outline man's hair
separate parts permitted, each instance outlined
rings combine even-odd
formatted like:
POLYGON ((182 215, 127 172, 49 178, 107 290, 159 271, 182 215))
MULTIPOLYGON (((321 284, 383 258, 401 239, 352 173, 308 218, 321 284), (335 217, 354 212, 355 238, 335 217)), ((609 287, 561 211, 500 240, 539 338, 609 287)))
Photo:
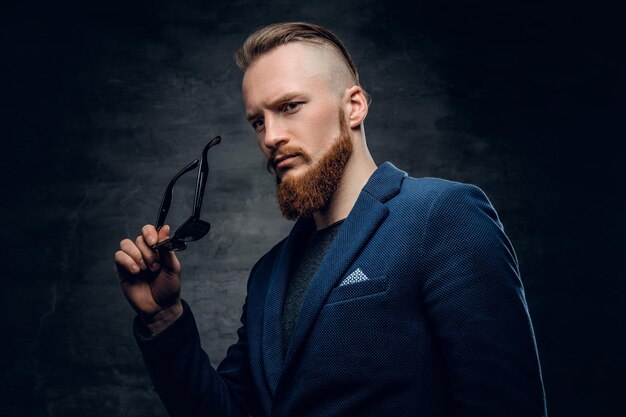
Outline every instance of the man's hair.
MULTIPOLYGON (((282 23, 276 23, 260 28, 248 37, 241 48, 234 55, 235 61, 240 69, 245 72, 252 63, 260 56, 281 45, 297 41, 310 43, 324 46, 328 46, 338 53, 351 73, 354 83, 360 86, 359 74, 356 66, 349 53, 343 44, 335 34, 328 30, 318 25, 304 22, 286 22, 282 23)), ((369 103, 371 97, 364 91, 369 103)))

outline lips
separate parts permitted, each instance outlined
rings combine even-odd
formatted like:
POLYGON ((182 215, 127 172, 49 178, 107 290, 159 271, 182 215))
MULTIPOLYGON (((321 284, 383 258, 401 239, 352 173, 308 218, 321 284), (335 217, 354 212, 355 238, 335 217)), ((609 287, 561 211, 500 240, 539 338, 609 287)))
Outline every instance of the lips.
POLYGON ((274 167, 278 168, 282 168, 288 166, 295 158, 299 156, 299 154, 295 153, 291 154, 286 154, 278 155, 274 160, 274 164, 273 162, 274 167))

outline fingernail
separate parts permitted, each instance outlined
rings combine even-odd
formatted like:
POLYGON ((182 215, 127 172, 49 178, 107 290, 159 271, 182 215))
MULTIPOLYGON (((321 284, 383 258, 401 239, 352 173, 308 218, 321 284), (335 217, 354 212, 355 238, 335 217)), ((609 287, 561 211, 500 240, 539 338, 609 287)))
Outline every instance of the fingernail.
POLYGON ((147 268, 147 266, 144 260, 142 259, 140 259, 140 266, 141 270, 146 270, 147 268))
POLYGON ((160 264, 158 262, 154 262, 152 265, 151 269, 154 273, 155 272, 160 268, 160 264))
POLYGON ((150 245, 154 245, 156 242, 156 238, 154 236, 150 236, 148 237, 149 243, 150 245))
POLYGON ((140 272, 140 268, 136 265, 132 265, 132 267, 131 268, 133 273, 138 273, 140 272))

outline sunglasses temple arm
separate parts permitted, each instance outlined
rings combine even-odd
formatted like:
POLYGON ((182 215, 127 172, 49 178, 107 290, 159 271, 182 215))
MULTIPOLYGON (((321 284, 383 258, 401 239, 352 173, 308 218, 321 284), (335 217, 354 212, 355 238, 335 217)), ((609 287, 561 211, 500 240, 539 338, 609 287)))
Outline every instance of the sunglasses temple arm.
POLYGON ((197 159, 196 159, 183 168, 182 170, 178 172, 170 182, 167 187, 162 200, 155 224, 157 231, 163 226, 171 205, 173 193, 173 188, 176 182, 181 176, 197 167, 199 162, 197 159))
POLYGON ((220 136, 217 136, 210 141, 204 148, 202 154, 202 158, 200 164, 197 180, 192 217, 197 220, 200 217, 201 209, 206 182, 208 174, 208 168, 207 153, 210 148, 215 145, 219 144, 221 140, 220 136))

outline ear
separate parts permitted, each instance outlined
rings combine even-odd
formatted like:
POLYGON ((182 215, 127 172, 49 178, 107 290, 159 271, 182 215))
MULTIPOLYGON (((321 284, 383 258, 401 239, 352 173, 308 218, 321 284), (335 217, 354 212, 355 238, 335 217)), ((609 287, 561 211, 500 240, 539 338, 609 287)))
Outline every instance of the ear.
POLYGON ((346 90, 347 102, 347 112, 350 128, 356 128, 360 126, 366 118, 368 111, 368 102, 364 91, 359 85, 355 85, 346 90))

